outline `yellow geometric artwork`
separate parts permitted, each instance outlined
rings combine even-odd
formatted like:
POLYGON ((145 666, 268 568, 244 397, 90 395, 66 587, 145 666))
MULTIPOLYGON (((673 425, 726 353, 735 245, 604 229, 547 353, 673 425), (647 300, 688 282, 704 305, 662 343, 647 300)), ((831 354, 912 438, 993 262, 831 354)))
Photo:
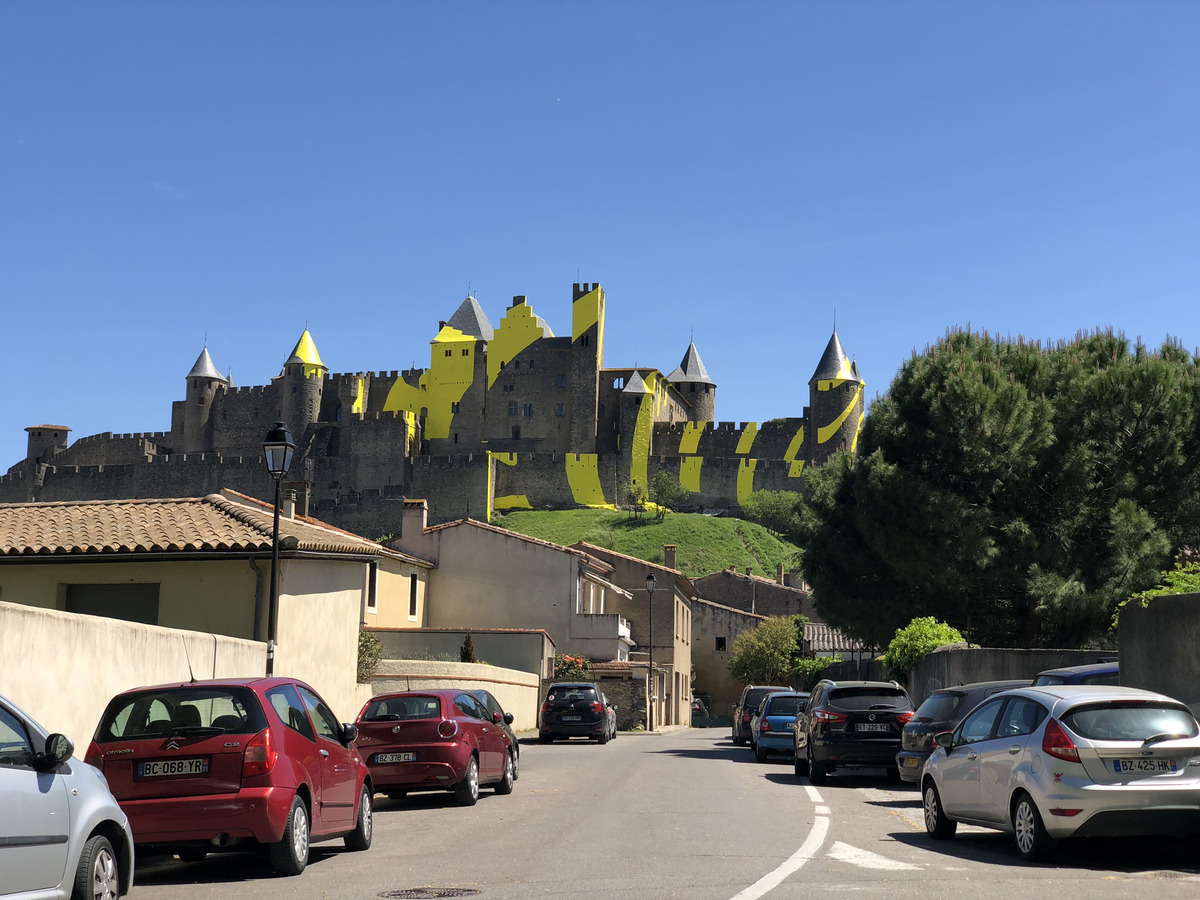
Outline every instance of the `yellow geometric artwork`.
POLYGON ((739 504, 745 504, 753 492, 754 476, 757 463, 757 459, 742 458, 740 462, 737 477, 737 500, 739 504))
POLYGON ((425 437, 429 439, 449 438, 453 416, 453 405, 459 402, 473 381, 474 353, 475 338, 447 325, 443 327, 432 343, 430 367, 419 378, 419 387, 414 387, 401 379, 396 381, 390 390, 384 406, 384 411, 401 412, 406 410, 419 415, 422 409, 426 410, 425 437))
POLYGON ((741 433, 738 444, 735 451, 737 455, 744 455, 749 453, 751 449, 758 432, 758 424, 750 421, 745 427, 741 433))
POLYGON ((704 457, 696 456, 681 458, 680 465, 680 484, 686 490, 692 493, 700 493, 701 471, 704 457))
POLYGON ((598 454, 567 454, 565 458, 566 472, 574 501, 578 504, 592 508, 614 508, 605 498, 601 484, 598 468, 598 454))

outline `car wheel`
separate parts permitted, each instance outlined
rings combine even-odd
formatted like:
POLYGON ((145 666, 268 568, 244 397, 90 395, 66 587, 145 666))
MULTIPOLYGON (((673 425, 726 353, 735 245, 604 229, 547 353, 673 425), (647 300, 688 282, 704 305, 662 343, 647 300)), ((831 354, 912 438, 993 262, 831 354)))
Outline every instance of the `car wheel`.
POLYGON ((454 791, 456 802, 461 806, 474 806, 479 796, 478 762, 473 755, 469 760, 466 773, 463 779, 455 786, 454 791))
POLYGON ((597 743, 602 745, 607 743, 609 739, 607 725, 605 725, 602 733, 596 739, 597 743))
POLYGON ((768 753, 761 745, 755 745, 755 755, 757 762, 762 763, 766 761, 768 753))
POLYGON ((819 762, 812 757, 811 742, 806 750, 808 766, 808 776, 810 783, 816 786, 823 785, 826 781, 828 770, 828 764, 825 762, 819 762))
POLYGON ((108 839, 102 835, 95 835, 88 840, 84 847, 75 875, 73 897, 100 900, 116 900, 120 894, 119 864, 112 846, 108 839))
POLYGON ((1012 816, 1013 831, 1018 852, 1025 861, 1040 861, 1049 857, 1053 849, 1053 840, 1046 831, 1039 812, 1032 799, 1026 794, 1022 794, 1015 805, 1012 816))
POLYGON ((506 754, 505 770, 501 779, 494 787, 494 793, 504 795, 511 794, 513 790, 515 778, 515 765, 512 753, 506 754))
POLYGON ((285 875, 298 875, 304 871, 308 860, 309 850, 310 827, 307 807, 301 797, 296 796, 293 800, 281 841, 268 845, 270 861, 276 871, 285 875))
POLYGON ((955 835, 957 828, 957 822, 948 819, 941 804, 938 792, 932 780, 928 780, 923 791, 923 804, 925 825, 929 835, 937 839, 949 839, 955 835))
POLYGON ((514 744, 513 751, 513 778, 514 782, 519 779, 520 758, 519 753, 519 748, 514 744))
POLYGON ((373 816, 372 793, 365 783, 361 790, 357 821, 355 829, 344 837, 344 844, 350 851, 365 851, 371 846, 373 831, 373 816))

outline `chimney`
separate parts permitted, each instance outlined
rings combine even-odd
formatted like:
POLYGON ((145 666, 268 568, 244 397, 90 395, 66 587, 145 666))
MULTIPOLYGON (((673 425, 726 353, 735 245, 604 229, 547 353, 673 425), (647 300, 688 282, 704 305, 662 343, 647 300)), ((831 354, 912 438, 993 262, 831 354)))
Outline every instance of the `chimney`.
POLYGON ((296 509, 296 492, 290 490, 283 491, 281 495, 280 514, 282 518, 290 520, 294 518, 296 509))
POLYGON ((745 571, 745 575, 747 576, 751 576, 752 574, 752 567, 746 567, 745 571))
POLYGON ((664 547, 664 563, 667 568, 676 569, 677 551, 677 544, 666 544, 664 547))
MULTIPOLYGON (((284 482, 283 489, 285 497, 290 490, 294 499, 294 511, 296 515, 309 516, 310 488, 308 481, 296 481, 294 482, 284 482)), ((281 510, 285 508, 281 504, 281 510)))
POLYGON ((777 564, 777 583, 780 585, 786 585, 785 574, 785 565, 781 562, 777 564))
POLYGON ((427 524, 428 503, 422 499, 404 500, 400 537, 408 539, 419 537, 423 534, 427 524))

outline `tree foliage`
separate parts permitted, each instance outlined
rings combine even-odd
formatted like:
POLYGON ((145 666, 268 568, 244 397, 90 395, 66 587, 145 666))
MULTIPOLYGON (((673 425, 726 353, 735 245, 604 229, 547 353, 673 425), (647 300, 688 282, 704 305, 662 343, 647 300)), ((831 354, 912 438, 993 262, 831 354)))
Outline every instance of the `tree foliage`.
POLYGON ((375 634, 364 629, 359 631, 357 661, 357 683, 367 683, 377 670, 383 651, 382 644, 375 634))
POLYGON ((467 633, 460 648, 460 660, 465 663, 473 663, 477 662, 471 633, 467 633))
POLYGON ((1173 569, 1160 573, 1160 579, 1154 587, 1135 593, 1120 604, 1113 618, 1112 627, 1117 628, 1121 608, 1130 603, 1136 603, 1145 607, 1152 598, 1167 595, 1193 593, 1200 593, 1200 562, 1177 562, 1173 569))
POLYGON ((736 637, 731 648, 728 669, 733 678, 744 684, 790 684, 793 670, 793 660, 798 650, 797 625, 793 617, 780 616, 767 618, 753 630, 744 632, 736 637))
POLYGON ((740 504, 744 517, 766 528, 779 537, 789 538, 797 532, 800 520, 798 513, 800 498, 799 493, 788 491, 754 491, 740 504))
POLYGON ((907 626, 898 630, 889 644, 883 657, 883 664, 888 673, 894 677, 901 678, 906 677, 923 657, 938 647, 963 642, 963 637, 959 631, 943 622, 939 622, 933 617, 914 618, 907 626))
POLYGON ((1117 602, 1150 586, 1179 549, 1200 544, 1200 386, 1195 359, 1170 340, 1155 353, 1110 332, 1097 332, 1046 348, 1036 343, 956 331, 904 365, 885 396, 874 402, 859 439, 860 458, 843 454, 805 474, 806 497, 799 506, 799 537, 806 551, 803 566, 818 611, 833 625, 878 646, 914 616, 931 616, 961 630, 975 643, 997 646, 1078 646, 1106 630, 1117 602))
POLYGON ((655 474, 650 482, 648 498, 656 507, 656 519, 661 522, 669 511, 674 511, 677 507, 690 493, 682 486, 676 477, 665 471, 660 471, 655 474))

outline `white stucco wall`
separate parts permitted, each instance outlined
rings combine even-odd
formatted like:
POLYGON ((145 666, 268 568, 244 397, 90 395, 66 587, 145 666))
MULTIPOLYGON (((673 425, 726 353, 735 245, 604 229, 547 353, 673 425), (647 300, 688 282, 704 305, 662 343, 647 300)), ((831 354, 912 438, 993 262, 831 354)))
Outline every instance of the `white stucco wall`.
POLYGON ((481 664, 393 659, 381 661, 379 669, 371 682, 372 695, 399 691, 448 688, 467 690, 484 689, 492 693, 505 711, 513 714, 514 721, 511 727, 515 730, 536 729, 540 701, 540 678, 534 673, 481 664))

